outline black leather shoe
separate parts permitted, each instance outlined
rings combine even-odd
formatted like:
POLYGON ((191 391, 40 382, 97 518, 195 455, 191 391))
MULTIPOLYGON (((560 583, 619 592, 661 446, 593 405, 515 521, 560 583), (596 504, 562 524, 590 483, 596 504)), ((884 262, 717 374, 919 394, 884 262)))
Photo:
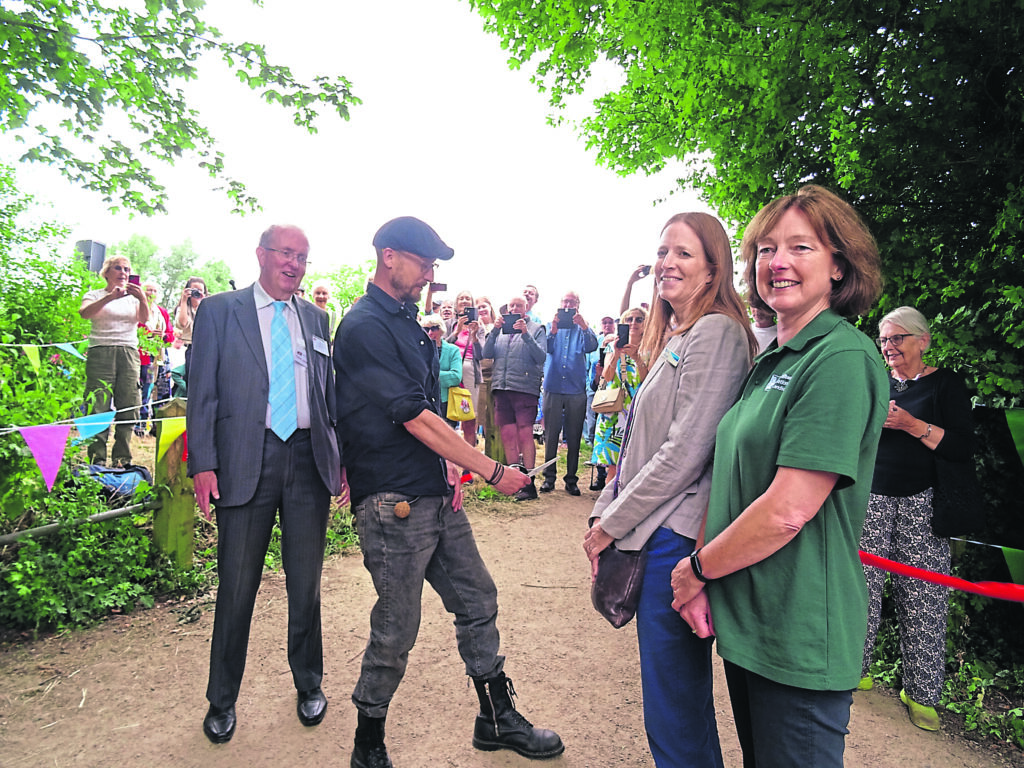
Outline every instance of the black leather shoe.
POLYGON ((568 494, 572 496, 580 496, 581 494, 580 490, 576 482, 565 482, 565 489, 568 494))
POLYGON ((327 700, 320 687, 311 690, 298 692, 297 714, 300 721, 304 726, 315 726, 323 720, 327 706, 327 700))
POLYGON ((604 489, 606 485, 606 481, 605 478, 598 477, 595 481, 590 484, 589 490, 594 491, 600 491, 604 489))
POLYGON ((553 491, 555 486, 553 481, 549 480, 545 480, 542 484, 539 489, 541 493, 547 493, 553 491))
POLYGON ((214 744, 225 743, 232 739, 236 726, 236 717, 234 703, 225 708, 216 707, 211 704, 203 722, 203 730, 208 739, 214 744))

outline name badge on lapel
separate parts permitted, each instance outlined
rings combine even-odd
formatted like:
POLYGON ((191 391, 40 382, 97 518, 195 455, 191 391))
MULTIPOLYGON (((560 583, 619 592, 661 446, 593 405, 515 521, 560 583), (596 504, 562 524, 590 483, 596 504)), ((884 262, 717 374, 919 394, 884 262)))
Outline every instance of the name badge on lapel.
POLYGON ((297 347, 294 352, 294 360, 296 364, 303 368, 307 367, 308 363, 305 347, 297 347))
POLYGON ((326 356, 329 355, 328 345, 326 341, 318 336, 313 336, 313 347, 316 352, 326 356))
POLYGON ((662 353, 661 356, 670 366, 677 367, 680 360, 679 354, 666 348, 662 353))

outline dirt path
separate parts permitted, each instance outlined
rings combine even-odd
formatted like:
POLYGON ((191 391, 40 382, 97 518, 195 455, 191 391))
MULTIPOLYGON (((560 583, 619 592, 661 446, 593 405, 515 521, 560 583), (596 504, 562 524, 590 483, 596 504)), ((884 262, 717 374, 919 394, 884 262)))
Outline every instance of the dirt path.
MULTIPOLYGON (((253 768, 292 766, 347 766, 356 717, 349 696, 358 673, 374 593, 358 554, 327 562, 322 586, 328 716, 319 727, 306 729, 298 721, 285 651, 284 576, 266 575, 259 597, 243 687, 237 707, 240 726, 229 745, 211 746, 201 731, 213 603, 201 600, 199 621, 180 624, 188 605, 168 605, 113 619, 97 629, 43 640, 0 653, 0 764, 7 768, 30 766, 223 766, 253 768)), ((499 586, 501 611, 499 619, 507 670, 519 693, 519 707, 534 723, 557 729, 567 745, 564 755, 548 764, 570 768, 652 765, 643 731, 635 628, 613 629, 589 606, 589 575, 579 543, 595 493, 574 500, 560 491, 504 512, 472 515, 479 544, 499 586)), ((456 652, 451 621, 428 587, 419 641, 388 719, 388 747, 398 768, 493 768, 533 764, 513 753, 481 753, 469 744, 477 704, 456 652)), ((1024 755, 981 747, 944 733, 930 735, 910 725, 898 700, 883 691, 856 694, 845 763, 852 768, 915 766, 922 768, 981 768, 1024 765, 1024 755)), ((727 767, 742 765, 721 673, 717 667, 718 714, 727 767)))

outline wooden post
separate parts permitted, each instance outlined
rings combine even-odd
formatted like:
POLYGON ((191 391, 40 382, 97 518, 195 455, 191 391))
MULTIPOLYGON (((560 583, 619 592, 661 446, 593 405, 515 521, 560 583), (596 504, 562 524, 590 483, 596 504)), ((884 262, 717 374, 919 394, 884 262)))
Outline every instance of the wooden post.
MULTIPOLYGON (((160 494, 161 508, 155 511, 153 519, 154 540, 159 549, 170 556, 177 567, 182 568, 192 567, 193 559, 195 504, 192 479, 188 477, 186 464, 183 460, 185 437, 183 433, 168 448, 161 459, 156 462, 154 481, 159 486, 168 486, 160 494)), ((185 400, 175 398, 156 412, 158 418, 184 417, 186 413, 185 400)), ((156 421, 157 451, 164 425, 164 421, 156 421)))

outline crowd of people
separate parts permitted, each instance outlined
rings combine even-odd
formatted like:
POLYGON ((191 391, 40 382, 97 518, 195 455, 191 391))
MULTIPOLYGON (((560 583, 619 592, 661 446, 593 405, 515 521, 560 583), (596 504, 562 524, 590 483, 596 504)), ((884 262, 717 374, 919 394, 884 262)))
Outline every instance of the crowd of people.
MULTIPOLYGON (((462 503, 462 484, 475 476, 524 503, 556 490, 556 458, 564 444, 564 492, 578 497, 580 445, 591 443, 596 499, 582 543, 595 579, 606 548, 647 552, 636 615, 645 728, 656 766, 723 766, 712 688, 712 640, 724 662, 732 712, 746 766, 841 766, 854 690, 868 688, 884 575, 860 564, 858 548, 948 574, 950 544, 929 525, 941 462, 971 462, 971 407, 961 377, 923 361, 931 340, 927 319, 910 306, 884 316, 875 343, 846 320, 869 311, 881 293, 881 260, 873 237, 853 207, 828 190, 811 184, 767 204, 745 228, 741 249, 746 302, 734 286, 732 248, 722 223, 706 213, 677 213, 663 226, 652 263, 632 270, 618 314, 590 326, 576 292, 566 290, 551 318, 537 317, 538 289, 532 284, 497 302, 461 289, 451 301, 435 301, 434 269, 455 253, 427 223, 408 216, 390 220, 373 237, 377 265, 366 292, 338 322, 328 314, 329 287, 314 285, 311 303, 299 297, 310 244, 297 226, 272 226, 255 248, 261 276, 247 289, 207 297, 203 283, 190 280, 174 312, 174 334, 187 342, 189 466, 200 511, 218 521, 218 589, 203 732, 216 744, 232 738, 258 579, 275 518, 280 516, 289 608, 288 650, 300 722, 313 727, 325 714, 319 586, 329 501, 347 487, 367 571, 378 593, 353 703, 359 715, 350 765, 360 768, 389 768, 385 721, 418 633, 422 584, 429 583, 455 618, 457 648, 480 701, 471 743, 480 750, 510 749, 530 758, 556 757, 565 747, 556 732, 534 726, 516 709, 496 626, 498 592, 477 549, 462 503), (467 389, 476 412, 453 415, 448 390, 467 389), (633 305, 633 285, 649 273, 655 280, 649 300, 633 305), (536 484, 538 424, 544 448, 540 488, 536 484), (479 433, 494 440, 480 451, 479 433)), ((168 333, 122 258, 103 265, 107 287, 85 295, 81 314, 93 321, 88 379, 98 407, 111 389, 115 405, 138 406, 137 324, 156 334, 168 333)), ((894 576, 904 667, 902 699, 915 726, 935 731, 943 671, 946 598, 942 589, 894 576)), ((130 429, 115 434, 114 461, 124 461, 130 429)))

